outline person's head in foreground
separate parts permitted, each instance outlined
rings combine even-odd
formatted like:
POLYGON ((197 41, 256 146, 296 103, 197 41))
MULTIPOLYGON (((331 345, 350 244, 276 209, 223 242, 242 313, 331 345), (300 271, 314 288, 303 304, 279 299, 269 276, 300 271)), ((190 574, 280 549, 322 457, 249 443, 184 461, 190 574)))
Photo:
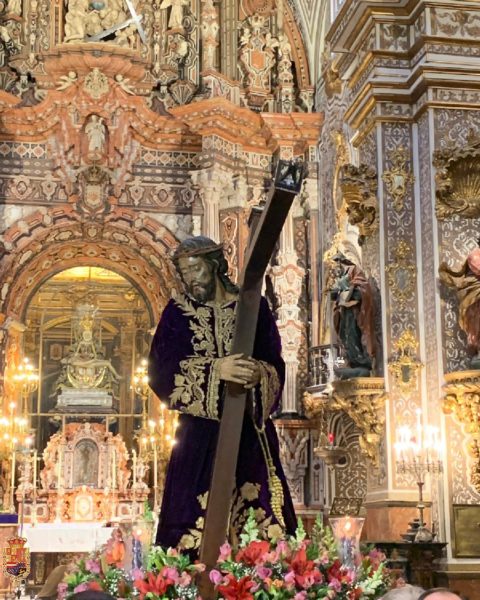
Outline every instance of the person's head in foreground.
POLYGON ((427 590, 421 594, 418 600, 461 600, 460 596, 450 591, 446 588, 432 588, 427 590))
POLYGON ((401 587, 391 590, 384 595, 381 600, 418 600, 421 595, 424 591, 422 588, 408 584, 401 587))
POLYGON ((81 592, 75 593, 72 598, 72 600, 117 600, 113 596, 109 594, 102 591, 92 590, 86 590, 81 592))

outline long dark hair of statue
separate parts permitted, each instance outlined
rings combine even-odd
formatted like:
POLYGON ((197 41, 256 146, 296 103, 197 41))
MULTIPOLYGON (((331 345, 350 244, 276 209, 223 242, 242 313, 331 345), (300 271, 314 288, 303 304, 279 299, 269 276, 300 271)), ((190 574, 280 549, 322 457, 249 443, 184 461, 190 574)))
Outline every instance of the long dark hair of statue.
POLYGON ((223 247, 221 244, 217 244, 211 239, 205 236, 196 236, 185 240, 174 250, 172 260, 179 274, 178 261, 180 257, 189 256, 200 256, 213 266, 213 272, 217 274, 226 291, 234 294, 238 293, 239 289, 231 280, 228 275, 228 263, 224 255, 223 247))

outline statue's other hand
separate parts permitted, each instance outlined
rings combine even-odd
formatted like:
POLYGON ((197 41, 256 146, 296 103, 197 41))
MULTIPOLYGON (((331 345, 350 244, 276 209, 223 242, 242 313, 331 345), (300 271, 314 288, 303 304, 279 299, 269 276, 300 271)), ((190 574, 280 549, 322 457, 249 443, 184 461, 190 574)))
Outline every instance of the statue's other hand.
POLYGON ((220 379, 244 385, 248 389, 253 387, 260 381, 260 370, 258 364, 252 359, 248 358, 244 358, 243 354, 235 354, 219 359, 219 367, 218 365, 220 379))

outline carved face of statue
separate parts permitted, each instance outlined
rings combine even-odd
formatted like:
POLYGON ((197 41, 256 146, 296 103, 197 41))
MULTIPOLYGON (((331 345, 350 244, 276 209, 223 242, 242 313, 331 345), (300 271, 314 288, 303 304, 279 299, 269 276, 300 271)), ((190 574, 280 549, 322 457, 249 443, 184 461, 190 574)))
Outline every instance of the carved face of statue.
POLYGON ((200 256, 191 256, 189 257, 181 257, 178 261, 178 270, 188 293, 190 295, 199 302, 207 302, 215 299, 216 283, 216 278, 212 264, 200 256))

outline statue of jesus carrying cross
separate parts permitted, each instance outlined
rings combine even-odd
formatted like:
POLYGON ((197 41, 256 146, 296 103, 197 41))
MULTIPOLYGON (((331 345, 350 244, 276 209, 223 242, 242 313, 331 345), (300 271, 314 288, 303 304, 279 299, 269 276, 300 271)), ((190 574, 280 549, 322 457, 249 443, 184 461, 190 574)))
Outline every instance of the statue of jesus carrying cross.
POLYGON ((229 381, 248 391, 247 408, 244 414, 231 503, 228 536, 235 543, 252 507, 265 536, 279 537, 284 532, 293 533, 297 524, 288 487, 280 461, 276 431, 270 416, 279 406, 284 380, 284 363, 281 357, 280 337, 272 314, 264 297, 260 301, 253 351, 250 356, 231 353, 239 289, 228 279, 227 266, 222 247, 203 235, 185 240, 177 248, 172 258, 185 288, 185 294, 168 302, 153 340, 149 362, 149 380, 154 393, 171 408, 181 412, 176 441, 168 468, 156 544, 182 548, 197 556, 202 540, 206 505, 209 492, 226 387, 229 381))

